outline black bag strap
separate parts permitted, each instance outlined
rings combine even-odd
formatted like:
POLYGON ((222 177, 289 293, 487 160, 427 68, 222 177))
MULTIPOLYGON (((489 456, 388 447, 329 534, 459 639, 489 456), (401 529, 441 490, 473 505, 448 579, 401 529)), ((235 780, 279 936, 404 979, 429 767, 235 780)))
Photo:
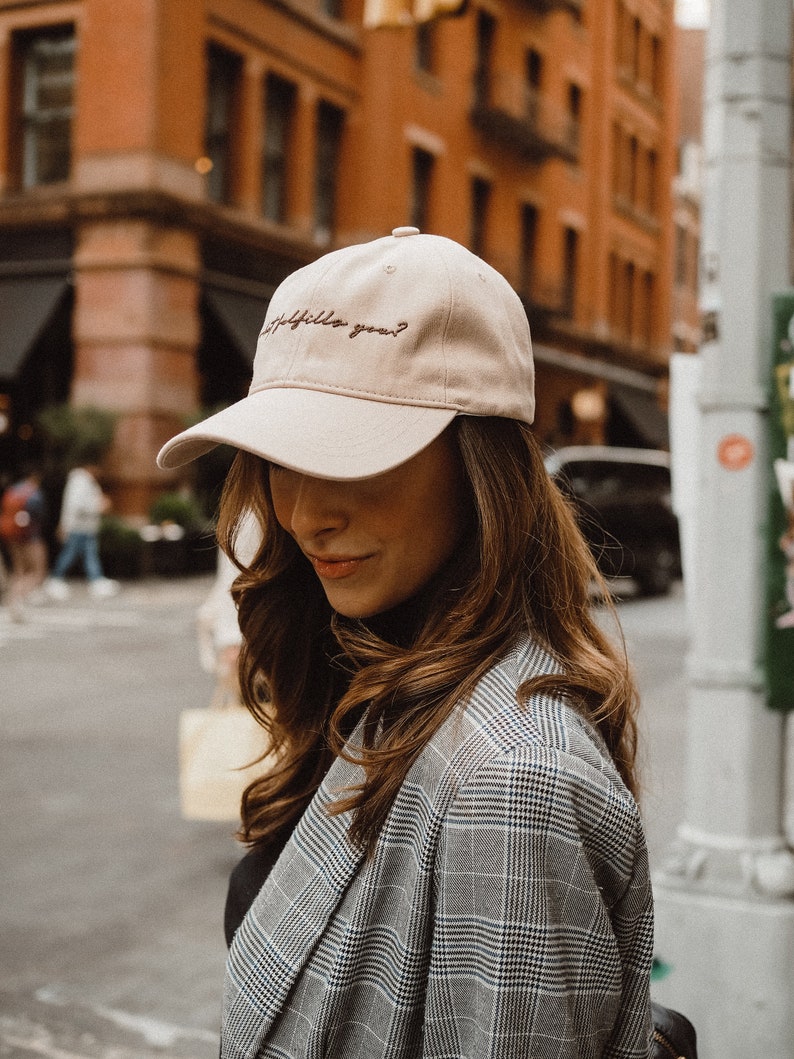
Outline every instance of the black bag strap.
POLYGON ((653 1038, 652 1059, 697 1059, 697 1051, 696 1032, 691 1022, 681 1013, 654 1001, 652 1004, 653 1038))

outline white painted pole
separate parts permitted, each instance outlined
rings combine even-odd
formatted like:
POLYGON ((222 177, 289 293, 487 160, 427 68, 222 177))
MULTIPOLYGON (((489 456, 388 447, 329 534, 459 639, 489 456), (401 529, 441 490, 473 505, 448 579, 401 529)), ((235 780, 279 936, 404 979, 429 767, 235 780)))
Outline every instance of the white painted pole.
POLYGON ((657 955, 673 969, 654 989, 657 998, 689 1014, 698 1029, 701 1059, 794 1058, 794 858, 785 841, 783 814, 784 718, 765 707, 762 670, 763 568, 768 450, 766 437, 772 330, 771 293, 790 286, 791 196, 791 0, 712 0, 707 52, 704 117, 705 184, 703 197, 701 303, 708 327, 702 349, 698 464, 699 498, 696 547, 697 593, 693 601, 689 679, 686 804, 676 843, 656 879, 657 955))

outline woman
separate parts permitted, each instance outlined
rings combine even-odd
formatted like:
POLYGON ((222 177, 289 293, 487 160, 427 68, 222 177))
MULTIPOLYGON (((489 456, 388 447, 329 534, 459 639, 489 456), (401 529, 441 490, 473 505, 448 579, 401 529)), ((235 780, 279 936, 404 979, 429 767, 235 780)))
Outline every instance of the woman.
POLYGON ((278 769, 250 786, 243 799, 242 839, 254 848, 237 875, 232 921, 249 908, 233 937, 225 982, 223 1056, 436 1057, 648 1056, 650 1035, 651 893, 643 834, 635 801, 635 694, 625 659, 590 616, 589 590, 598 573, 566 504, 550 482, 529 427, 534 413, 531 346, 524 308, 504 278, 450 240, 398 228, 390 237, 332 253, 290 276, 274 294, 260 338, 249 397, 170 441, 159 457, 164 466, 178 465, 225 440, 240 447, 223 499, 219 538, 232 557, 238 528, 251 512, 261 525, 262 546, 237 579, 235 592, 244 640, 240 676, 246 703, 268 729, 280 756, 278 769))

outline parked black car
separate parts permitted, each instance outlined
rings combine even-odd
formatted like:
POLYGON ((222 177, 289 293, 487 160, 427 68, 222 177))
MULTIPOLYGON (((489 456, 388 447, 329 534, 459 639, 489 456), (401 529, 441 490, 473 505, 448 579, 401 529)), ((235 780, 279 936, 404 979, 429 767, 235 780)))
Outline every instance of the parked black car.
POLYGON ((559 449, 546 457, 546 467, 561 489, 572 499, 579 517, 579 523, 603 574, 608 578, 632 577, 640 593, 647 596, 665 594, 681 573, 681 563, 678 521, 672 509, 669 453, 659 450, 595 446, 576 446, 559 449))

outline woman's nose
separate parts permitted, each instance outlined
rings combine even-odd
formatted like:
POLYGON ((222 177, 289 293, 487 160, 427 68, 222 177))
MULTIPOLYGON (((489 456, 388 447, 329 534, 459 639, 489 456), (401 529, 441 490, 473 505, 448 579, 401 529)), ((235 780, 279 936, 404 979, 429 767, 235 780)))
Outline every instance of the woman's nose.
POLYGON ((342 528, 347 522, 347 516, 339 483, 332 481, 298 474, 292 492, 289 530, 299 539, 312 539, 342 528))

